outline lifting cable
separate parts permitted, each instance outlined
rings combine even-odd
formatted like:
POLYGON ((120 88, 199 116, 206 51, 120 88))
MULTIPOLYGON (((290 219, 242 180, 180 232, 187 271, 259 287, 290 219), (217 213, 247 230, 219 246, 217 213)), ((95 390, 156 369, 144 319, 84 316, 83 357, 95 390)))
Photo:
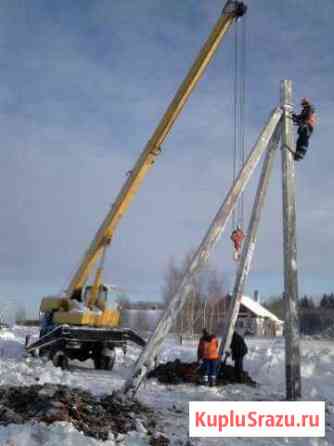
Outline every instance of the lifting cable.
MULTIPOLYGON (((234 39, 234 69, 233 92, 233 118, 234 122, 233 143, 233 184, 235 181, 238 173, 245 161, 246 145, 246 72, 247 66, 246 41, 247 37, 246 16, 241 20, 237 21, 235 28, 234 39)), ((244 223, 244 193, 243 191, 232 214, 232 227, 233 231, 239 224, 243 229, 244 223)))

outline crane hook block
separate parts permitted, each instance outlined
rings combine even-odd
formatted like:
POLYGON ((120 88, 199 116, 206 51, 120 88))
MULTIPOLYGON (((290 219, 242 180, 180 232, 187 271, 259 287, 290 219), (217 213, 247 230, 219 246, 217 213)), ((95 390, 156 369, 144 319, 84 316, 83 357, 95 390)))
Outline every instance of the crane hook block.
POLYGON ((229 0, 226 4, 223 9, 223 14, 233 14, 238 18, 243 16, 247 11, 247 6, 245 3, 237 1, 229 0))

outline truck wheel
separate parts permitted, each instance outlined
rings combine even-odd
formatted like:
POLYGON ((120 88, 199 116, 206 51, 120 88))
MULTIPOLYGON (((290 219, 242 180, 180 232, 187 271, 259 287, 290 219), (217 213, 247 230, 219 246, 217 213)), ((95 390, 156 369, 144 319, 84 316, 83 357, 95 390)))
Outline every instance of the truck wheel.
POLYGON ((31 351, 31 356, 34 358, 38 358, 39 354, 37 351, 38 350, 35 350, 31 351))
POLYGON ((115 362, 115 355, 111 356, 108 356, 100 355, 94 358, 94 365, 96 370, 107 370, 111 371, 113 369, 115 362))
POLYGON ((49 356, 49 352, 50 353, 47 347, 42 347, 38 349, 38 356, 41 357, 45 356, 49 356))
POLYGON ((95 356, 93 359, 95 369, 98 370, 100 370, 102 368, 101 365, 101 356, 95 356))
POLYGON ((115 356, 109 357, 111 356, 103 356, 103 369, 111 371, 113 369, 115 362, 115 356))
POLYGON ((69 361, 67 356, 61 351, 59 351, 55 353, 52 358, 52 361, 55 367, 59 367, 64 370, 67 370, 69 367, 69 361))

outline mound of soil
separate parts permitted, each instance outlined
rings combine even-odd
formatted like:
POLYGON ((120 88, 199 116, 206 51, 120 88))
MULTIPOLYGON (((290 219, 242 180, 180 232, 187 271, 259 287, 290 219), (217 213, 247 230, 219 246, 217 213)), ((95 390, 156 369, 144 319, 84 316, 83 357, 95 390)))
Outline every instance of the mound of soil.
POLYGON ((7 425, 12 423, 21 424, 28 422, 43 422, 49 424, 59 421, 65 421, 73 424, 77 430, 81 431, 86 435, 101 440, 107 440, 110 432, 117 436, 126 434, 130 431, 146 432, 151 438, 151 445, 169 444, 168 439, 155 433, 156 424, 153 411, 134 400, 129 400, 116 395, 110 395, 99 398, 81 389, 74 389, 60 385, 47 384, 43 386, 39 385, 16 387, 0 387, 0 425, 7 425))
MULTIPOLYGON (((184 363, 177 359, 177 360, 161 364, 159 366, 149 373, 148 378, 157 378, 159 382, 166 384, 178 384, 185 383, 200 384, 201 380, 201 371, 196 362, 190 363, 184 363)), ((217 386, 240 383, 255 386, 256 382, 249 376, 247 372, 243 372, 240 379, 235 375, 234 367, 225 364, 221 366, 217 380, 217 386)))

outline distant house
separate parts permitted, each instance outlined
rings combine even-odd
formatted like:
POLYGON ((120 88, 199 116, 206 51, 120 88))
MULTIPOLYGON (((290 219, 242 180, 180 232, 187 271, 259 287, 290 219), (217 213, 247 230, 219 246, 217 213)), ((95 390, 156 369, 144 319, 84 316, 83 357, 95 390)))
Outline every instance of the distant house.
POLYGON ((284 322, 255 300, 247 296, 243 295, 236 325, 236 328, 243 332, 245 334, 259 336, 281 336, 283 333, 284 322))
MULTIPOLYGON (((247 296, 242 296, 241 304, 237 321, 236 326, 243 334, 259 336, 279 336, 283 334, 283 327, 284 323, 277 317, 257 301, 247 296)), ((153 331, 163 314, 163 309, 153 305, 151 306, 146 304, 148 308, 124 308, 121 312, 121 322, 123 327, 127 327, 141 331, 153 331)), ((230 297, 228 296, 219 301, 213 311, 214 318, 211 325, 207 324, 207 328, 216 334, 221 335, 223 326, 226 321, 225 319, 228 309, 230 297)), ((202 322, 205 311, 205 307, 202 312, 196 316, 196 320, 202 322)), ((194 327, 194 332, 199 333, 203 326, 201 323, 198 328, 194 327)))

